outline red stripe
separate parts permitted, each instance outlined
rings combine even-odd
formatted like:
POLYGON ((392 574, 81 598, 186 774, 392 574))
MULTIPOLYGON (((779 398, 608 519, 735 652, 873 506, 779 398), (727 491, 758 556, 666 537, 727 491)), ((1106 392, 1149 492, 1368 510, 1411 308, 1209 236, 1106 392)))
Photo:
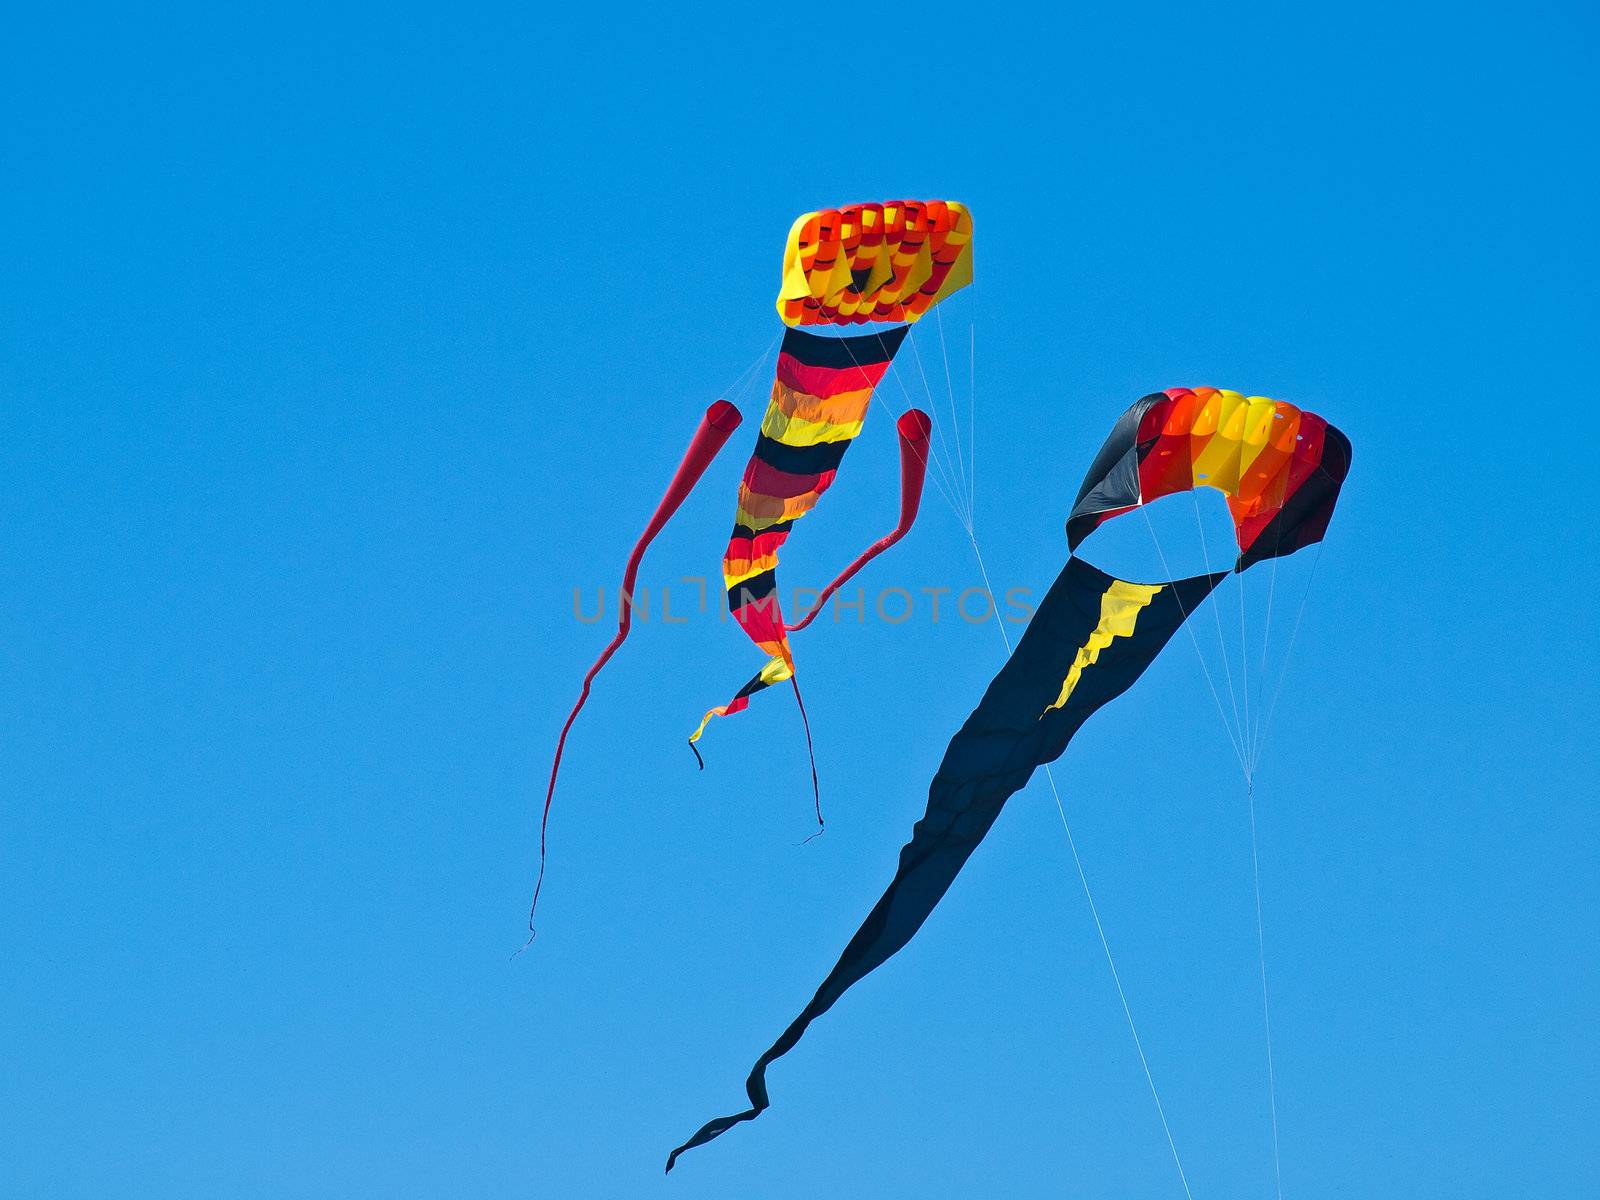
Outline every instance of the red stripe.
POLYGON ((804 495, 809 492, 825 490, 834 480, 837 471, 833 470, 818 473, 796 474, 777 469, 753 456, 749 461, 743 480, 744 485, 752 494, 773 498, 788 499, 804 495))
POLYGON ((820 398, 829 398, 838 394, 875 388, 887 372, 888 361, 841 368, 810 366, 788 354, 779 354, 775 376, 779 382, 797 391, 820 398))
POLYGON ((766 596, 742 606, 733 613, 736 621, 752 641, 781 643, 785 636, 783 619, 779 609, 777 593, 775 591, 766 596))
POLYGON ((752 537, 736 536, 730 539, 724 558, 737 558, 751 560, 773 554, 782 546, 788 535, 789 530, 758 533, 752 537))

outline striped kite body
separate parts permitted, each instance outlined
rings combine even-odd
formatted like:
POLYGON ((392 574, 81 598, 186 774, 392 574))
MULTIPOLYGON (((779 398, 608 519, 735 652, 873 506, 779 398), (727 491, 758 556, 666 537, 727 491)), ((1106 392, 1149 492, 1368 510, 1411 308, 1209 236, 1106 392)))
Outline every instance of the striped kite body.
POLYGON ((757 442, 740 484, 734 528, 722 563, 730 613, 748 636, 770 657, 768 663, 731 701, 708 712, 690 741, 696 741, 711 717, 742 712, 754 692, 793 677, 793 661, 775 578, 778 553, 795 521, 807 513, 832 483, 846 449, 860 431, 875 388, 882 379, 908 330, 903 326, 883 333, 849 337, 824 337, 791 328, 785 335, 776 368, 776 379, 757 442))

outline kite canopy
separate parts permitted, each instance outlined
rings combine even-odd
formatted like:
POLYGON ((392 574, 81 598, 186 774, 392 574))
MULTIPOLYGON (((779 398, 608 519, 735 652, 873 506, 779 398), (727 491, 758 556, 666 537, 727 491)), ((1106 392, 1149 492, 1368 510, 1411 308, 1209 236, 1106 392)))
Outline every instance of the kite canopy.
POLYGON ((787 325, 856 324, 872 321, 914 323, 932 306, 972 281, 972 218, 965 206, 953 201, 889 201, 806 213, 793 224, 785 250, 782 287, 777 300, 777 312, 787 325))
POLYGON ((1106 521, 1160 497, 1201 487, 1212 487, 1226 495, 1240 551, 1235 570, 1243 570, 1255 562, 1287 554, 1322 539, 1349 468, 1351 449, 1346 436, 1319 416, 1286 403, 1215 388, 1174 388, 1145 396, 1124 413, 1092 463, 1066 525, 1071 550, 1106 521))

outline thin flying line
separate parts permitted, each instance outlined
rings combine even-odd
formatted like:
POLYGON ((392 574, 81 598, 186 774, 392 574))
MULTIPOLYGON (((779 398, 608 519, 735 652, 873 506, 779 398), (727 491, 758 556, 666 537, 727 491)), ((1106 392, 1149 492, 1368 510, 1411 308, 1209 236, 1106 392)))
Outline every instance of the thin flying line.
MULTIPOLYGON (((896 412, 896 416, 901 416, 913 406, 910 397, 894 368, 893 357, 886 358, 889 368, 889 373, 894 377, 906 400, 908 409, 896 412)), ((937 472, 931 479, 955 514, 956 510, 951 494, 940 480, 941 472, 937 472)), ((860 371, 861 365, 851 347, 848 339, 841 339, 845 349, 854 366, 860 371)), ((892 412, 896 407, 886 393, 882 399, 892 412)), ((930 465, 929 457, 918 455, 925 469, 930 465)), ((880 335, 876 335, 881 350, 887 354, 887 348, 884 344, 880 335)), ((931 465, 937 468, 939 464, 936 459, 931 465)), ((878 394, 875 388, 874 395, 878 394)))
MULTIPOLYGON (((1271 632, 1274 610, 1276 582, 1280 554, 1274 553, 1271 559, 1271 568, 1262 642, 1262 650, 1259 664, 1257 690, 1256 724, 1252 732, 1251 758, 1254 763, 1259 757, 1262 718, 1266 684, 1271 632)), ((1280 547, 1275 544, 1275 550, 1280 547)))
POLYGON ((776 333, 763 351, 737 376, 732 384, 720 394, 734 400, 749 384, 771 353, 782 334, 781 330, 776 333))
MULTIPOLYGON (((1151 1071, 1105 930, 1054 779, 1049 762, 1043 765, 1072 857, 1132 1038, 1186 1197, 1194 1200, 1159 1092, 1151 1071)), ((994 594, 983 557, 975 536, 969 532, 969 537, 988 593, 992 601, 994 594)), ((996 623, 1009 657, 1012 652, 1012 643, 997 612, 996 623)))
MULTIPOLYGON (((930 391, 928 400, 934 435, 930 441, 930 451, 944 481, 947 491, 947 500, 963 529, 968 528, 968 521, 956 502, 960 491, 955 481, 953 461, 950 456, 948 443, 939 420, 937 405, 933 404, 930 391)), ((889 360, 889 372, 902 392, 908 410, 916 405, 898 369, 893 356, 889 360)), ((907 340, 911 341, 915 350, 913 326, 907 335, 907 340)), ((881 335, 877 335, 881 348, 883 345, 881 335)))
MULTIPOLYGON (((943 459, 939 454, 943 441, 939 428, 936 408, 931 415, 934 425, 934 437, 930 439, 930 454, 922 459, 925 467, 930 466, 935 467, 934 481, 959 523, 965 528, 966 523, 956 503, 954 484, 945 467, 948 457, 947 448, 943 459)), ((915 404, 896 366, 893 356, 887 356, 888 371, 901 391, 907 407, 899 415, 914 408, 915 404)), ((846 340, 846 349, 854 364, 859 368, 860 364, 846 340)), ((882 350, 888 355, 881 335, 875 335, 882 350)), ((885 401, 893 408, 892 402, 885 397, 885 401)))
POLYGON ((1268 1076, 1274 1173, 1277 1198, 1283 1200, 1275 1071, 1272 1037, 1267 969, 1264 945, 1264 928, 1256 815, 1253 793, 1253 783, 1247 785, 1247 791, 1250 825, 1259 973, 1260 977, 1266 1057, 1268 1076))
POLYGON ((1258 760, 1270 731, 1286 677, 1317 569, 1320 563, 1325 543, 1319 542, 1316 556, 1309 574, 1285 655, 1284 661, 1256 750, 1258 760))
MULTIPOLYGON (((923 390, 928 400, 928 405, 933 415, 936 431, 944 443, 945 455, 950 468, 952 480, 961 481, 962 475, 956 468, 955 461, 951 456, 951 446, 952 438, 946 438, 939 424, 939 406, 923 365, 916 339, 916 325, 911 325, 906 340, 911 346, 923 385, 923 390)), ((970 529, 971 525, 970 517, 965 513, 964 500, 964 487, 958 482, 953 485, 953 490, 963 506, 961 521, 964 528, 970 529)))
MULTIPOLYGON (((1189 645, 1195 647, 1195 658, 1200 659, 1200 671, 1205 677, 1205 686, 1211 690, 1211 702, 1216 705, 1216 713, 1229 742, 1234 748, 1234 757, 1238 759, 1238 770, 1243 771, 1247 782, 1250 777, 1250 769, 1245 764, 1245 755, 1234 735, 1234 728, 1227 723, 1227 713, 1222 711, 1222 697, 1211 677, 1211 668, 1206 662, 1194 629, 1189 623, 1189 613, 1182 613, 1182 601, 1178 606, 1184 620, 1184 629, 1189 630, 1189 645)), ((1150 532, 1150 539, 1155 542, 1155 550, 1162 560, 1162 573, 1169 579, 1173 578, 1173 567, 1166 565, 1166 550, 1162 550, 1162 541, 1141 501, 1138 509, 1144 517, 1144 525, 1150 532)))
MULTIPOLYGON (((931 478, 936 487, 959 521, 961 519, 951 494, 940 480, 940 473, 936 472, 931 478)), ((894 376, 906 399, 908 412, 912 404, 910 397, 894 368, 892 357, 887 360, 889 365, 889 373, 894 376)), ((853 364, 859 370, 861 365, 847 339, 841 339, 853 364)), ((928 456, 918 455, 925 469, 931 464, 928 456)), ((895 406, 886 394, 883 402, 894 412, 895 406)), ((879 335, 880 348, 886 350, 879 335)), ((900 411, 896 416, 903 416, 905 411, 900 411)), ((938 464, 936 459, 932 464, 937 468, 938 464)))
POLYGON ((1241 729, 1241 740, 1245 741, 1248 750, 1251 745, 1250 685, 1248 668, 1249 648, 1247 633, 1246 583, 1243 572, 1234 572, 1239 598, 1239 612, 1241 639, 1241 688, 1244 720, 1241 729))
POLYGON ((966 452, 966 467, 973 476, 966 492, 973 502, 973 515, 978 511, 978 322, 974 320, 966 328, 966 337, 968 344, 966 351, 966 452))
POLYGON ((970 517, 972 513, 970 474, 966 465, 966 456, 962 453, 961 435, 952 378, 949 364, 948 349, 942 321, 942 306, 935 306, 936 324, 938 329, 947 386, 947 399, 949 404, 952 424, 955 433, 958 461, 961 467, 963 484, 966 489, 966 500, 970 517))
MULTIPOLYGON (((1235 725, 1239 731, 1238 742, 1241 746, 1244 741, 1244 732, 1231 673, 1230 658, 1220 619, 1220 606, 1214 603, 1211 607, 1218 636, 1219 648, 1233 712, 1235 725)), ((1212 572, 1208 545, 1199 508, 1198 489, 1189 489, 1207 573, 1212 572)), ((1246 766, 1246 777, 1249 778, 1249 770, 1246 766)))
MULTIPOLYGON (((922 380, 925 393, 929 399, 930 407, 936 414, 939 406, 935 398, 935 394, 927 377, 915 336, 916 327, 912 326, 907 340, 910 344, 922 380)), ((972 522, 970 513, 966 513, 962 520, 962 525, 970 530, 972 522)), ((958 473, 952 463, 951 471, 955 478, 959 479, 964 476, 964 469, 958 473)), ((957 494, 965 505, 964 488, 958 486, 957 494)), ((955 439, 956 453, 960 454, 959 439, 955 439)), ((949 454, 948 445, 945 452, 949 454)), ((937 425, 937 415, 935 421, 937 425)))

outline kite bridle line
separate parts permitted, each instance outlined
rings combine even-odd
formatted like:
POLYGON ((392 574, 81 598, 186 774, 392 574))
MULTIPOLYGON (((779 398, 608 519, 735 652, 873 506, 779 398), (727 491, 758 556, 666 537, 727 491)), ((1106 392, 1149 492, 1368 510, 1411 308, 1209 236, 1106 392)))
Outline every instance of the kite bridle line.
MULTIPOLYGON (((1255 719, 1251 722, 1248 665, 1249 651, 1245 576, 1243 570, 1233 570, 1239 595, 1243 720, 1228 666, 1227 642, 1222 629, 1219 605, 1212 605, 1218 640, 1237 728, 1229 723, 1207 661, 1189 620, 1183 622, 1244 779, 1249 826, 1254 907, 1275 1190, 1278 1200, 1282 1200, 1281 1154, 1267 964, 1266 960, 1258 830, 1254 792, 1255 777, 1278 704, 1325 543, 1320 539, 1300 599, 1296 618, 1269 705, 1263 711, 1279 554, 1273 553, 1263 625, 1261 658, 1259 662, 1255 719)), ((1198 498, 1198 487, 1190 491, 1207 574, 1212 568, 1198 498)), ((1166 575, 1172 575, 1161 540, 1141 498, 1139 506, 1166 575)))

